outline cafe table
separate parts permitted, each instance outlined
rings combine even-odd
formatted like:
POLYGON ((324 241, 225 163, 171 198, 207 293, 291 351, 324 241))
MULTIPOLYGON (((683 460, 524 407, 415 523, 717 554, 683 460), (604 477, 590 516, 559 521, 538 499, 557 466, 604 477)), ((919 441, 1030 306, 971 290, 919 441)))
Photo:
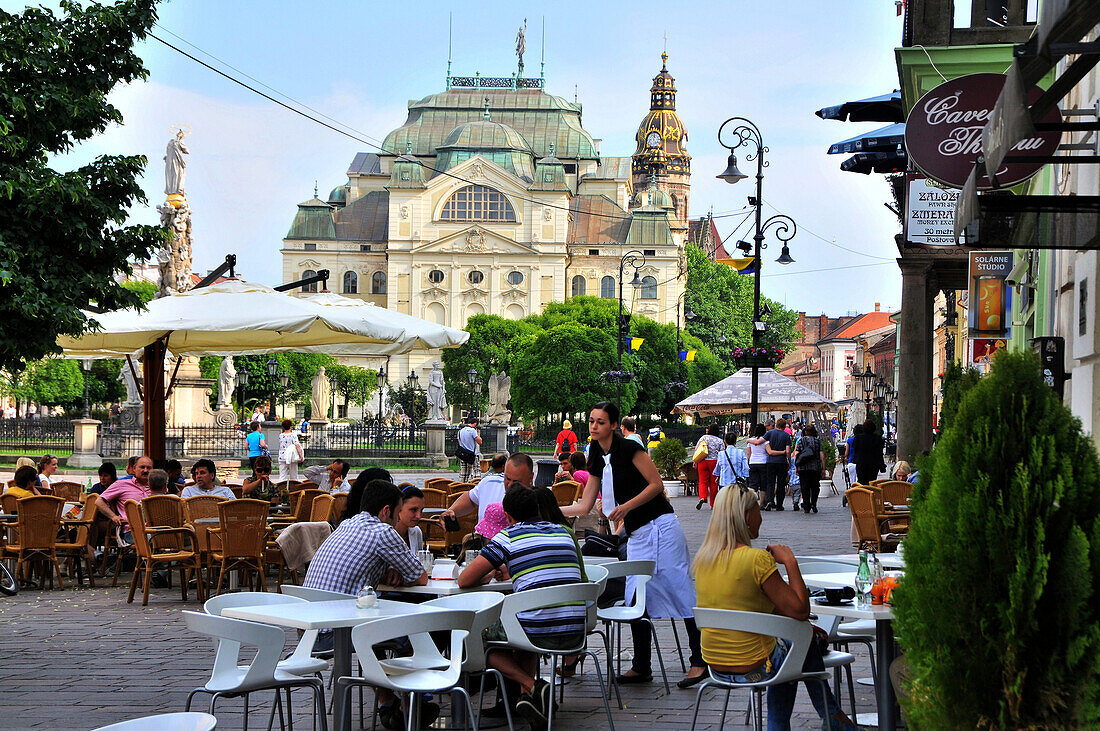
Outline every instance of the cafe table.
MULTIPOLYGON (((826 561, 850 564, 853 568, 853 580, 855 568, 859 565, 859 555, 854 553, 841 554, 815 555, 795 556, 800 563, 804 561, 826 561)), ((875 554, 886 571, 899 570, 904 570, 905 566, 904 556, 900 553, 880 553, 875 554)))
POLYGON ((405 594, 440 596, 449 596, 472 591, 497 591, 507 593, 513 592, 512 581, 494 581, 468 588, 460 588, 455 580, 430 579, 425 585, 390 586, 384 585, 377 587, 377 591, 405 594))
MULTIPOLYGON (((351 630, 354 626, 379 619, 431 612, 442 611, 434 607, 404 602, 379 599, 374 609, 358 609, 354 599, 315 602, 237 607, 222 610, 222 616, 303 630, 334 630, 334 658, 333 673, 335 678, 352 675, 352 655, 351 630)), ((334 730, 345 731, 350 728, 351 708, 345 705, 345 695, 338 692, 334 683, 333 696, 333 708, 334 730)))
MULTIPOLYGON (((877 726, 884 731, 894 731, 897 712, 897 700, 890 680, 889 669, 895 657, 892 607, 885 605, 863 604, 856 600, 840 604, 825 604, 815 599, 810 602, 810 612, 819 615, 835 616, 851 620, 872 620, 875 624, 876 654, 876 673, 875 684, 878 713, 876 718, 868 718, 868 714, 860 714, 857 725, 877 726)), ((805 574, 802 578, 808 589, 853 587, 854 573, 805 574)))

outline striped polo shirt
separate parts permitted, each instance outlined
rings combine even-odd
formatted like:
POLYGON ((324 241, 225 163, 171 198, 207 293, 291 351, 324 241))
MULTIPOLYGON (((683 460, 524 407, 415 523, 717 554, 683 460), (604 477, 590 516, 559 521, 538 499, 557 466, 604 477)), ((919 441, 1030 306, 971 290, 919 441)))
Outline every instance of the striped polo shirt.
MULTIPOLYGON (((505 564, 512 579, 514 591, 520 591, 582 582, 582 576, 577 549, 573 536, 566 527, 553 523, 541 521, 518 523, 499 532, 483 549, 481 553, 495 569, 505 564)), ((517 615, 521 625, 529 637, 585 633, 586 609, 582 603, 556 606, 522 612, 517 615)))

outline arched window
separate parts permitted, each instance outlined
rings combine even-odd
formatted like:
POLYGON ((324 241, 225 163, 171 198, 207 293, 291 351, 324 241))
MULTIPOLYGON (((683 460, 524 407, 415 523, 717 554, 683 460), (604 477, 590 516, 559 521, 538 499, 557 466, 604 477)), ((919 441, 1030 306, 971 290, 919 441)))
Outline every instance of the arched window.
MULTIPOLYGON (((318 290, 316 281, 302 286, 301 291, 306 292, 317 292, 318 290)), ((317 272, 313 270, 304 270, 301 275, 301 279, 305 279, 316 276, 317 272)))
POLYGON ((440 220, 447 221, 516 222, 514 209, 503 194, 494 189, 479 185, 470 185, 456 191, 445 204, 441 212, 440 220))
POLYGON ((387 293, 387 285, 386 274, 381 271, 373 273, 371 280, 371 293, 377 295, 387 293))
POLYGON ((577 275, 572 278, 572 296, 576 297, 585 295, 586 291, 586 280, 582 275, 577 275))
POLYGON ((657 282, 654 276, 646 276, 641 279, 640 295, 641 299, 653 300, 657 299, 657 282))
POLYGON ((601 279, 601 298, 612 299, 616 299, 615 285, 615 281, 613 277, 609 276, 606 276, 601 279))
POLYGON ((352 271, 347 271, 343 277, 343 294, 356 294, 358 291, 358 278, 356 273, 352 271))

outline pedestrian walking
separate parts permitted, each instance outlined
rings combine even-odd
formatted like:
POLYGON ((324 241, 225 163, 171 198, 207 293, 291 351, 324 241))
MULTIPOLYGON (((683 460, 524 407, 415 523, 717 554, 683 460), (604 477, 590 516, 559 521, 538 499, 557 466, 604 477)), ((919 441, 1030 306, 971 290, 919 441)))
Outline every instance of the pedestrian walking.
POLYGON ((304 451, 297 435, 293 430, 294 423, 288 419, 284 419, 281 424, 282 430, 279 439, 279 453, 278 457, 279 473, 278 482, 289 480, 298 480, 298 466, 304 459, 304 451))
POLYGON ((802 436, 795 445, 794 460, 794 465, 801 489, 803 512, 808 513, 817 513, 817 502, 820 492, 820 484, 822 473, 822 448, 816 427, 812 424, 805 427, 802 436))

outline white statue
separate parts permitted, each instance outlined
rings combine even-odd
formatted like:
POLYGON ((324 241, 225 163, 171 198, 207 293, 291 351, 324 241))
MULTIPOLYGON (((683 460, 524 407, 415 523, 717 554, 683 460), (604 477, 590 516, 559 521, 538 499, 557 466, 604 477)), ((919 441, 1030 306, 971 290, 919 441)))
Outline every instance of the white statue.
POLYGON ((186 161, 183 156, 190 153, 183 140, 186 135, 183 129, 178 129, 175 135, 168 143, 164 159, 165 165, 166 187, 164 192, 168 195, 177 194, 185 196, 185 175, 186 161))
POLYGON ((429 421, 446 421, 446 413, 447 405, 444 377, 440 362, 434 360, 432 372, 430 372, 426 399, 429 406, 429 421))
POLYGON ((232 409, 232 395, 236 385, 237 373, 232 356, 226 356, 223 360, 220 369, 218 383, 218 392, 217 409, 232 409))
POLYGON ((126 399, 123 405, 127 406, 142 405, 141 397, 137 382, 132 371, 129 363, 124 363, 119 375, 119 379, 124 385, 126 389, 126 399))
POLYGON ((508 424, 511 418, 512 413, 507 407, 510 396, 510 378, 506 373, 502 372, 490 376, 488 383, 489 393, 489 405, 488 418, 490 424, 508 424))
POLYGON ((321 366, 317 374, 311 381, 311 415, 314 420, 324 420, 327 416, 331 394, 331 387, 324 366, 321 366))

